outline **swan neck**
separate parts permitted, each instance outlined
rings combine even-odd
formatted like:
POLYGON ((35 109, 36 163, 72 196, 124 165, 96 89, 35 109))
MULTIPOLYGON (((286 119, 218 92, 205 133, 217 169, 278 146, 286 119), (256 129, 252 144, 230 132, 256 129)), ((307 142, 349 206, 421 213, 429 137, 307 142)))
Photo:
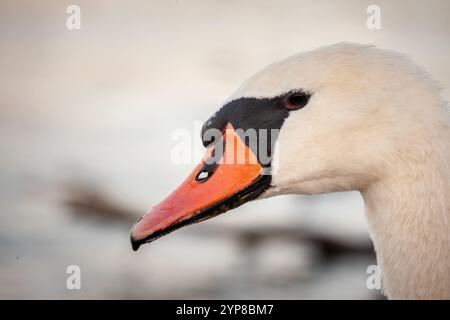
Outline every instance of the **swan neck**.
POLYGON ((447 159, 444 152, 429 157, 424 161, 418 162, 414 165, 406 165, 390 178, 378 181, 362 192, 365 204, 365 210, 371 236, 376 250, 378 264, 383 275, 384 290, 390 299, 419 299, 450 298, 450 174, 447 159))

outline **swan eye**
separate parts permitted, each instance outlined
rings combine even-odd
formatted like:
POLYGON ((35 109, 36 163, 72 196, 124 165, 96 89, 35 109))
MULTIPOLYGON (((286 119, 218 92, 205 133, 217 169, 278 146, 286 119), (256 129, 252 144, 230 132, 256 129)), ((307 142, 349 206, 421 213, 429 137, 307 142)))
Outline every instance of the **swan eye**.
POLYGON ((285 109, 292 110, 297 110, 302 108, 307 105, 308 101, 309 101, 310 95, 304 92, 293 92, 288 94, 287 94, 283 101, 283 105, 285 109))

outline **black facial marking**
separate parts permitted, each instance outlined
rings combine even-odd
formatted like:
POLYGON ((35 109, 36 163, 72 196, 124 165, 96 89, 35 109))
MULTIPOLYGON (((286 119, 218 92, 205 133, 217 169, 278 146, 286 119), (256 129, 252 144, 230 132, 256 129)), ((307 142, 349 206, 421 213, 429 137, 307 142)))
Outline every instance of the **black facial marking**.
POLYGON ((220 131, 224 129, 227 123, 231 123, 244 142, 257 156, 261 164, 265 167, 270 167, 270 161, 261 161, 262 151, 266 157, 271 158, 277 136, 270 133, 273 128, 279 132, 290 111, 295 110, 294 108, 290 108, 286 103, 288 97, 293 97, 294 94, 306 105, 311 94, 300 91, 290 91, 290 92, 271 98, 257 98, 245 97, 234 100, 226 104, 209 119, 204 125, 202 129, 202 140, 205 147, 216 142, 211 138, 207 138, 205 132, 210 129, 216 129, 220 131), (260 141, 262 137, 266 137, 267 145, 266 150, 255 150, 255 146, 248 143, 247 139, 240 134, 241 131, 245 132, 249 129, 256 129, 258 141, 257 145, 261 146, 260 141), (266 129, 266 131, 259 131, 262 129, 266 129))

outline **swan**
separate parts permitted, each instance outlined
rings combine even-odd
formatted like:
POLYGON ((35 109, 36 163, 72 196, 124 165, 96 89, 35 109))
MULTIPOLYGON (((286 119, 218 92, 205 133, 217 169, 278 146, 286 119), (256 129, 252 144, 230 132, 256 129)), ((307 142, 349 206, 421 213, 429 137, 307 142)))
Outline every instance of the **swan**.
POLYGON ((383 276, 383 291, 389 299, 450 299, 450 118, 446 103, 441 96, 439 85, 424 71, 402 54, 367 45, 348 43, 339 43, 296 55, 270 65, 247 80, 205 124, 202 131, 206 154, 202 161, 176 190, 142 217, 132 228, 131 240, 134 251, 142 245, 183 226, 210 218, 251 200, 287 194, 316 194, 357 190, 362 196, 369 233, 374 245, 378 265, 383 276), (262 156, 242 133, 250 129, 268 133, 257 136, 258 143, 266 139, 265 151, 262 156), (246 162, 223 161, 233 152, 247 154, 246 162), (217 152, 222 161, 209 161, 217 152), (207 133, 215 128, 221 136, 207 133))

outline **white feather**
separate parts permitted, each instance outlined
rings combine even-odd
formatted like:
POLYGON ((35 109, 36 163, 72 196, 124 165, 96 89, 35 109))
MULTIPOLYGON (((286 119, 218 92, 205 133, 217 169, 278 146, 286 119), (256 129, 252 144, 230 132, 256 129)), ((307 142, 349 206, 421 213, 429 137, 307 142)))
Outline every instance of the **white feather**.
POLYGON ((450 122, 448 110, 440 95, 440 89, 423 70, 415 65, 404 55, 364 45, 341 43, 297 55, 267 67, 245 82, 229 100, 241 97, 272 97, 294 89, 302 89, 313 93, 306 108, 291 112, 281 129, 273 162, 276 169, 273 174, 272 187, 263 196, 268 197, 288 193, 313 194, 337 191, 359 190, 363 196, 371 235, 377 252, 377 258, 383 274, 385 291, 390 298, 450 298, 450 122))

